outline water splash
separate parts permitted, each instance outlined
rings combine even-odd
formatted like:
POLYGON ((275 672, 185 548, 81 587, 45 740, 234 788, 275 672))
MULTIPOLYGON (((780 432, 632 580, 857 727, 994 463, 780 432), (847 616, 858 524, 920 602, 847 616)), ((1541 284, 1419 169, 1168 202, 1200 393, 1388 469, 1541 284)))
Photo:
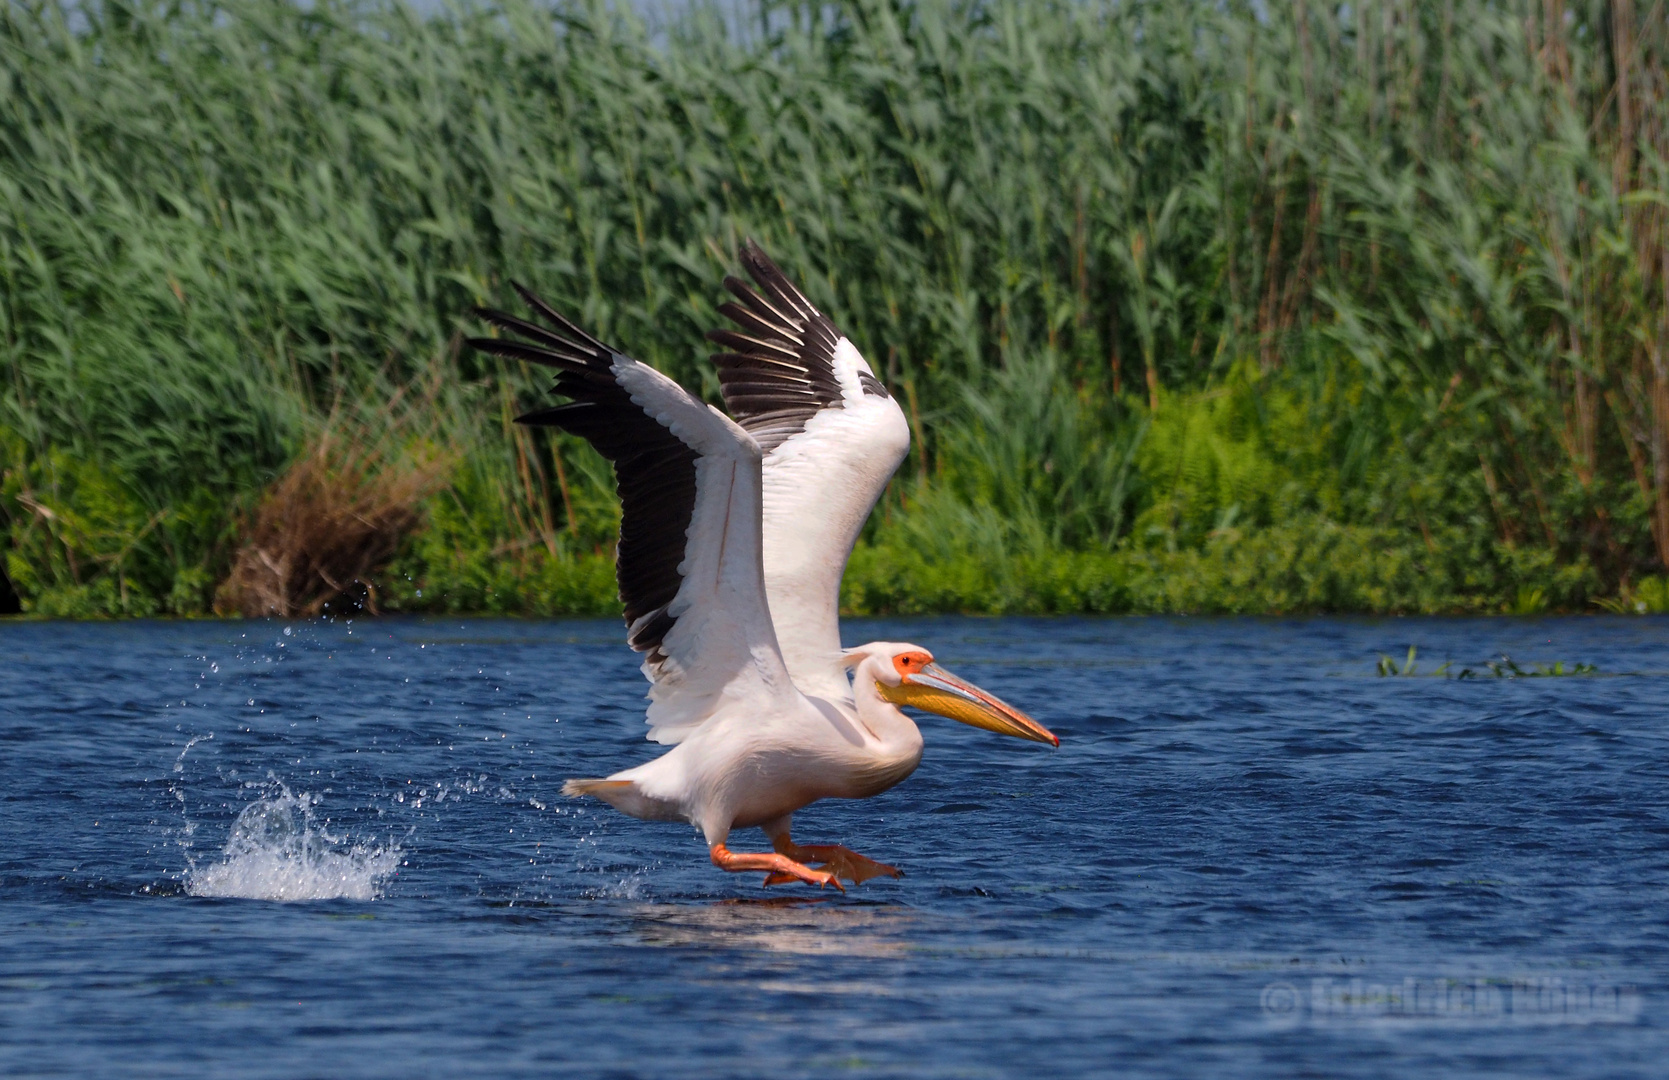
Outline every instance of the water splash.
POLYGON ((370 847, 331 835, 314 821, 313 810, 317 796, 293 794, 280 783, 275 792, 246 807, 235 822, 220 861, 204 867, 193 866, 187 876, 187 892, 193 896, 291 901, 335 899, 372 900, 379 897, 382 883, 400 864, 400 848, 392 843, 384 847, 370 847))
POLYGON ((173 773, 181 773, 184 769, 184 760, 194 746, 201 742, 213 740, 215 733, 211 732, 204 735, 197 735, 190 738, 184 745, 173 766, 173 773))
POLYGON ((644 888, 650 879, 650 868, 629 872, 612 884, 591 887, 583 894, 590 899, 599 899, 635 901, 643 898, 644 888))

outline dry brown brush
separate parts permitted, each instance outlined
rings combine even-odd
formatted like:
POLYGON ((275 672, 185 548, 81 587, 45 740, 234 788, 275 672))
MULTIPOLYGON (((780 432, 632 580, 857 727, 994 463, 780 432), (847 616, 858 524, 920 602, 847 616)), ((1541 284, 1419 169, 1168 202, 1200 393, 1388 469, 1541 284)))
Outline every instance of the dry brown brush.
POLYGON ((457 462, 437 437, 438 418, 446 412, 436 404, 450 366, 436 362, 413 393, 381 394, 377 386, 368 387, 362 402, 388 402, 385 406, 363 405, 346 416, 336 407, 316 435, 265 493, 239 530, 241 541, 228 576, 215 593, 215 612, 253 617, 308 617, 359 610, 378 613, 377 574, 393 559, 408 536, 422 524, 424 502, 444 485, 457 462))
POLYGON ((378 611, 374 575, 396 554, 403 539, 420 523, 422 502, 443 483, 450 462, 432 450, 388 450, 377 446, 363 431, 326 429, 264 495, 248 523, 230 575, 215 594, 216 613, 250 616, 307 617, 339 610, 378 611))

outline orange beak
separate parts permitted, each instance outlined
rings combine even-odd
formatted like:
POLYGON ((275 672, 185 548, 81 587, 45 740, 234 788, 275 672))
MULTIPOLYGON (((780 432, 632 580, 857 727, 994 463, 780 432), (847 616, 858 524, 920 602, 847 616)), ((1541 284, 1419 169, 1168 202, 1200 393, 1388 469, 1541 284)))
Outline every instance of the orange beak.
POLYGON ((881 697, 895 704, 906 705, 998 733, 1059 746, 1059 738, 1024 713, 934 664, 928 664, 920 672, 905 675, 897 687, 878 682, 877 688, 881 697))

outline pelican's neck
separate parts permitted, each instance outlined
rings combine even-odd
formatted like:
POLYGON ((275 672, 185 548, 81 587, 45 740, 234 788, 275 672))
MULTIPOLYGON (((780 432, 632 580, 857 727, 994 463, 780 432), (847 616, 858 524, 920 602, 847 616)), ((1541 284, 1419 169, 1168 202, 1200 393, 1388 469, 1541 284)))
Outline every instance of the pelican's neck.
POLYGON ((922 737, 916 724, 892 703, 882 698, 877 691, 877 673, 873 666, 881 661, 866 657, 854 671, 852 687, 854 704, 858 718, 882 743, 894 746, 913 746, 918 749, 922 744, 922 737))

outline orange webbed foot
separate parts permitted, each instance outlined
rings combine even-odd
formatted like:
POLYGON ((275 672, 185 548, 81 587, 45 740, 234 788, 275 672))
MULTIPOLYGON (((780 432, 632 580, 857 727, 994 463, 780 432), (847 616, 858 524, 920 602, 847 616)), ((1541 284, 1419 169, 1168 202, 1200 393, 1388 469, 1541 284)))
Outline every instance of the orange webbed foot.
POLYGON ((841 845, 799 845, 786 838, 779 838, 775 845, 779 854, 809 864, 817 864, 821 869, 858 885, 875 877, 886 876, 901 878, 905 875, 899 868, 874 860, 841 845))
POLYGON ((811 876, 802 876, 796 873, 781 871, 773 871, 767 874, 762 884, 765 887, 781 884, 789 884, 799 881, 817 885, 831 884, 842 892, 846 890, 835 873, 804 867, 811 876))
POLYGON ((841 892, 845 891, 835 873, 814 869, 779 853, 731 853, 722 842, 711 846, 710 856, 713 863, 723 869, 733 872, 764 870, 768 872, 765 884, 800 881, 820 887, 831 884, 841 892))

